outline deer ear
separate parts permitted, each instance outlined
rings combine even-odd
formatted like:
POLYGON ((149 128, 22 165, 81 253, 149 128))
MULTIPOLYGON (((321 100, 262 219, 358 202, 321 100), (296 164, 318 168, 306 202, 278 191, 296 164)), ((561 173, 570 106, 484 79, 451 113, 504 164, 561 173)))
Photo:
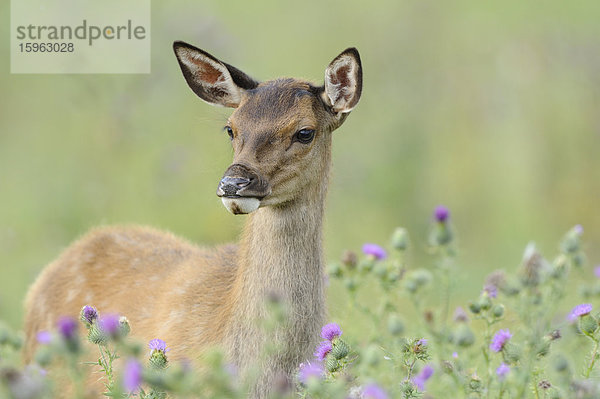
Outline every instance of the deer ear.
POLYGON ((177 40, 173 45, 173 48, 181 69, 186 80, 191 89, 203 100, 210 104, 236 108, 240 103, 242 91, 255 88, 259 83, 238 69, 219 60, 208 53, 191 45, 177 40))
POLYGON ((362 69, 360 57, 356 48, 348 48, 334 59, 329 65, 325 72, 325 100, 332 108, 335 113, 348 113, 356 106, 360 98, 362 89, 362 69))

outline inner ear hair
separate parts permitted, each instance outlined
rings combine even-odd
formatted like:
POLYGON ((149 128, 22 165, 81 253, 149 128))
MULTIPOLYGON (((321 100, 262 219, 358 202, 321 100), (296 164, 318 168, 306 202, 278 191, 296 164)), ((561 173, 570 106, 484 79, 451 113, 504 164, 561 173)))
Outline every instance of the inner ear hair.
POLYGON ((238 69, 217 59, 217 58, 206 52, 193 46, 183 42, 175 42, 173 48, 183 74, 190 88, 203 100, 213 105, 217 105, 229 107, 237 107, 241 99, 241 91, 250 89, 256 87, 258 83, 238 69))
POLYGON ((348 48, 334 59, 329 65, 325 72, 325 99, 336 113, 348 113, 356 106, 360 98, 362 90, 362 68, 359 53, 355 48, 348 48))

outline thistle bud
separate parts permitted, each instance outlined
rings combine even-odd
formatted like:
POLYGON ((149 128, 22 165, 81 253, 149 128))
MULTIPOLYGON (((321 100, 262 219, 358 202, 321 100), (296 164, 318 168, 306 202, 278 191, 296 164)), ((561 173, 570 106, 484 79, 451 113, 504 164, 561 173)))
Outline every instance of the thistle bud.
POLYGON ((368 257, 360 261, 358 265, 358 270, 362 273, 369 273, 373 268, 375 264, 375 258, 371 256, 368 256, 368 257))
POLYGON ((408 292, 412 293, 416 292, 418 288, 418 284, 413 279, 409 278, 407 279, 406 279, 404 283, 404 287, 408 292))
POLYGON ((406 229, 399 227, 394 232, 392 236, 391 242, 393 247, 397 250, 402 251, 406 250, 408 246, 408 234, 406 230, 406 229))
POLYGON ((598 321, 589 314, 588 314, 579 318, 579 326, 580 330, 588 335, 592 335, 598 328, 598 321))
POLYGON ((354 278, 350 277, 349 277, 344 280, 344 284, 347 290, 351 291, 352 292, 356 290, 357 286, 357 284, 354 278))
POLYGON ((343 253, 341 260, 344 265, 350 270, 354 269, 356 266, 358 261, 357 259, 357 255, 353 252, 348 250, 343 253))
POLYGON ((343 271, 341 267, 338 263, 333 263, 329 265, 327 269, 327 272, 330 276, 338 278, 342 276, 343 275, 343 271))
POLYGON ((483 311, 490 309, 490 308, 492 304, 490 297, 486 294, 485 293, 479 298, 478 303, 478 304, 481 310, 485 310, 483 311))
POLYGON ((131 329, 128 319, 124 316, 119 317, 119 333, 118 333, 121 338, 125 337, 130 333, 131 329))
POLYGON ((481 310, 481 307, 479 303, 477 302, 473 302, 469 304, 469 309, 472 313, 476 314, 479 314, 481 310))
POLYGON ((388 268, 387 270, 387 265, 384 263, 377 263, 374 267, 373 269, 374 273, 377 277, 381 279, 385 279, 387 276, 388 268))
POLYGON ((506 359, 512 363, 515 363, 519 360, 521 356, 521 352, 518 346, 517 346, 510 342, 508 342, 504 347, 504 352, 506 359))
POLYGON ((432 279, 432 273, 425 269, 417 269, 417 270, 412 271, 411 276, 419 286, 423 286, 429 283, 432 279))
POLYGON ((567 232, 567 233, 564 237, 560 245, 560 248, 563 253, 568 253, 573 254, 579 251, 580 247, 580 238, 583 233, 583 229, 581 225, 577 225, 567 232))
POLYGON ((505 307, 501 304, 498 304, 494 306, 492 310, 492 313, 495 318, 501 318, 504 314, 505 307))
POLYGON ((35 359, 36 363, 43 367, 47 366, 51 362, 52 358, 52 350, 46 345, 40 347, 39 348, 36 352, 35 357, 35 359))
POLYGON ((475 341, 475 336, 473 332, 470 328, 466 323, 462 323, 458 325, 458 326, 455 332, 455 342, 458 346, 465 347, 472 346, 475 341))
POLYGON ((399 335, 403 333, 404 329, 404 324, 401 318, 396 314, 392 314, 388 319, 387 328, 388 326, 388 331, 393 335, 399 335))
POLYGON ((476 392, 480 390, 482 386, 480 378, 475 374, 472 374, 469 383, 469 388, 474 391, 476 391, 476 392))
POLYGON ((326 361, 326 369, 330 372, 334 372, 338 370, 340 366, 339 362, 338 361, 334 356, 330 355, 331 356, 327 356, 326 361))
POLYGON ((340 338, 338 338, 333 341, 333 347, 331 353, 335 359, 342 359, 348 355, 350 351, 350 349, 348 345, 345 341, 340 338))
POLYGON ((153 350, 150 357, 149 362, 150 366, 158 370, 164 369, 167 367, 168 361, 165 352, 158 350, 153 350))
POLYGON ((107 334, 101 329, 99 327, 97 323, 93 323, 90 327, 88 331, 88 337, 87 337, 90 342, 97 345, 105 345, 108 341, 109 338, 107 334))

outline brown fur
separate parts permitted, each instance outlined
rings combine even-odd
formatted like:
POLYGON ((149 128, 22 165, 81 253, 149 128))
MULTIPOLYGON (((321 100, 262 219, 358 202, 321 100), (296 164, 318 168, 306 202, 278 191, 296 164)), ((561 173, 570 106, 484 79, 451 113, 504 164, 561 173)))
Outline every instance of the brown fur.
MULTIPOLYGON (((343 108, 343 104, 328 104, 322 88, 297 79, 281 79, 251 86, 252 79, 226 64, 235 74, 235 80, 225 72, 219 78, 197 76, 185 68, 181 57, 200 54, 192 61, 201 63, 204 57, 210 57, 210 71, 227 71, 225 67, 215 69, 213 57, 188 45, 185 53, 177 53, 186 78, 196 93, 208 93, 216 80, 225 81, 227 90, 237 90, 234 80, 246 82, 250 86, 235 93, 227 93, 222 105, 229 105, 232 98, 241 98, 228 123, 234 131, 234 164, 242 164, 258 173, 270 192, 261 200, 260 208, 248 216, 239 246, 230 245, 209 249, 202 249, 170 233, 139 226, 102 227, 95 229, 73 244, 55 261, 46 267, 31 288, 26 299, 24 360, 30 363, 36 349, 36 333, 41 330, 51 330, 61 315, 77 316, 83 305, 95 305, 102 313, 112 312, 127 316, 130 322, 133 336, 146 342, 154 338, 163 338, 171 349, 169 359, 199 359, 206 347, 219 344, 226 350, 229 360, 238 366, 244 377, 254 369, 261 370, 250 394, 254 397, 266 397, 274 381, 281 373, 289 378, 300 362, 310 358, 325 312, 322 248, 322 223, 331 152, 331 132, 343 122, 348 112, 333 113, 333 105, 343 108), (284 326, 269 336, 256 323, 267 315, 265 298, 275 293, 287 307, 289 316, 284 326), (309 145, 293 141, 295 132, 306 127, 317 131, 314 139, 309 145), (279 352, 264 357, 263 353, 266 343, 279 345, 279 352)), ((215 103, 214 97, 202 94, 204 100, 215 103)))

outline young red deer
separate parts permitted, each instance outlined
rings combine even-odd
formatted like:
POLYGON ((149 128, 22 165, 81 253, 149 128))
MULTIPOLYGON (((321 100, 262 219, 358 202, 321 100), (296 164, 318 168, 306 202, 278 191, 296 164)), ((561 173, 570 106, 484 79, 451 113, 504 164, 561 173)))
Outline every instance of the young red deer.
POLYGON ((187 83, 200 98, 210 104, 235 108, 225 127, 233 146, 234 158, 219 184, 217 194, 231 213, 249 214, 239 246, 229 245, 209 250, 198 247, 169 233, 143 227, 102 227, 92 231, 76 242, 44 270, 29 291, 26 301, 25 327, 27 338, 24 360, 30 361, 36 348, 35 336, 38 331, 52 329, 58 317, 65 315, 77 316, 83 304, 93 304, 101 311, 126 315, 132 327, 132 335, 146 341, 160 336, 171 348, 169 359, 196 358, 210 345, 221 345, 243 376, 252 369, 261 370, 251 396, 265 398, 275 377, 282 374, 289 379, 300 362, 310 358, 324 320, 325 306, 323 282, 322 223, 330 162, 332 131, 339 127, 359 101, 362 87, 361 63, 357 49, 349 48, 336 57, 325 70, 325 84, 321 87, 300 79, 278 79, 259 83, 236 68, 189 44, 175 41, 174 51, 187 83), (256 322, 268 314, 264 298, 276 294, 290 311, 285 327, 269 339, 256 322), (279 351, 266 358, 259 355, 275 339, 279 351))

